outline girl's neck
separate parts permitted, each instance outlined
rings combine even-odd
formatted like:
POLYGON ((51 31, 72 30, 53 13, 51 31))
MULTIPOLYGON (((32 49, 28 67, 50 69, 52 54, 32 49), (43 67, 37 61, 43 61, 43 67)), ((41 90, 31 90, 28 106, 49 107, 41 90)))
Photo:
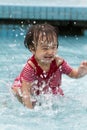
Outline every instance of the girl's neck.
POLYGON ((47 72, 50 68, 50 63, 45 63, 35 57, 36 60, 38 64, 41 68, 42 70, 47 72))

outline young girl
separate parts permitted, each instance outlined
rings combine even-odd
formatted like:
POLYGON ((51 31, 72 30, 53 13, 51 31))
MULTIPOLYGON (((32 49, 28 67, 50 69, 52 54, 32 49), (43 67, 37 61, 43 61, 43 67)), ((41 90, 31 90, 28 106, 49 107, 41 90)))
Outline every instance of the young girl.
POLYGON ((49 93, 54 94, 59 94, 63 96, 64 94, 60 86, 61 84, 62 73, 63 74, 65 74, 72 78, 79 78, 87 74, 87 63, 86 61, 82 62, 80 66, 76 69, 74 69, 62 58, 56 55, 58 47, 58 34, 53 26, 52 26, 48 24, 38 24, 30 27, 28 32, 27 32, 24 43, 27 48, 31 51, 33 55, 32 56, 27 62, 20 74, 15 80, 13 84, 12 89, 14 93, 23 104, 27 107, 32 109, 34 106, 35 102, 31 101, 31 95, 36 94, 37 96, 41 94, 45 94, 49 93))

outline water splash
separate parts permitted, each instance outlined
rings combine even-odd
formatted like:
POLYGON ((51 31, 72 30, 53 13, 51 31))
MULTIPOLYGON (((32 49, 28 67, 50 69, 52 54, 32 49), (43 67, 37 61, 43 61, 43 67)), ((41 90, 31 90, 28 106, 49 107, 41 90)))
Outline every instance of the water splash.
POLYGON ((3 83, 5 85, 9 92, 12 100, 13 102, 15 99, 15 98, 12 92, 11 87, 11 83, 8 83, 2 80, 0 80, 0 84, 3 83))

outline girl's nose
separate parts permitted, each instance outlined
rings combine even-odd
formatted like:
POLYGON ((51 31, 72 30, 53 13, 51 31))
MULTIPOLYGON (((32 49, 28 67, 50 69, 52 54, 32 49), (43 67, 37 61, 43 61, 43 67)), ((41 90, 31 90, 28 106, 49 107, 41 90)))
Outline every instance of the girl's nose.
POLYGON ((49 53, 50 55, 55 53, 56 52, 52 49, 48 49, 47 53, 48 51, 48 55, 49 53))

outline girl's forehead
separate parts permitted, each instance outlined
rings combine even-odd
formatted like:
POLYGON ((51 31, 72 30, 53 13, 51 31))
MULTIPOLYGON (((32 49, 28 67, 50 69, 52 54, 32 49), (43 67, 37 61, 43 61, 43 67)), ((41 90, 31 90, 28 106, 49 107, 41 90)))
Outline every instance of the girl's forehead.
POLYGON ((43 41, 39 43, 38 42, 38 46, 44 47, 48 47, 57 46, 57 42, 48 42, 44 41, 46 42, 43 41))

